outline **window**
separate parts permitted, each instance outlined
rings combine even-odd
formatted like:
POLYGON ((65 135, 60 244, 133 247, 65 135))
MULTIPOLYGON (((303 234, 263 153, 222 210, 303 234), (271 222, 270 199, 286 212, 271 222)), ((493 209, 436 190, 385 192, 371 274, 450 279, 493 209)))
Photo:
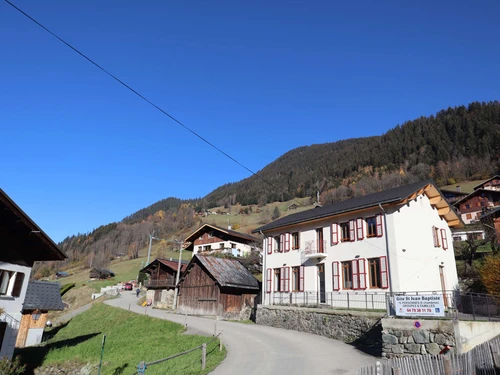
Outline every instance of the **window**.
POLYGON ((272 254, 273 250, 273 237, 268 237, 267 240, 267 254, 272 254))
POLYGON ((367 237, 380 237, 383 235, 382 224, 382 215, 377 215, 377 216, 366 218, 367 230, 367 237))
POLYGON ((281 268, 277 268, 275 269, 274 270, 274 291, 277 292, 281 291, 280 288, 282 286, 281 283, 281 268))
POLYGON ((203 245, 203 250, 206 251, 211 251, 212 248, 211 245, 205 245, 204 247, 203 245))
POLYGON ((236 247, 236 243, 230 243, 231 249, 235 249, 236 247))
POLYGON ((220 243, 220 249, 224 249, 224 243, 220 243))
POLYGON ((466 209, 470 209, 470 204, 466 204, 465 207, 466 209))
POLYGON ((349 222, 345 222, 340 224, 341 240, 342 242, 349 241, 350 241, 350 233, 349 222))
POLYGON ((446 231, 445 229, 441 229, 440 232, 441 232, 441 236, 442 246, 443 250, 447 250, 448 248, 448 244, 446 231))
POLYGON ((198 252, 201 252, 202 250, 202 246, 198 246, 198 252))
POLYGON ((439 228, 433 226, 432 228, 433 234, 434 247, 440 247, 439 234, 439 228))
POLYGON ((281 273, 280 282, 281 280, 280 291, 283 292, 289 292, 290 280, 290 267, 282 267, 281 269, 281 273))
POLYGON ((339 266, 339 262, 335 261, 333 262, 332 263, 332 267, 333 285, 333 289, 334 291, 338 291, 340 288, 340 281, 339 266))
POLYGON ((373 259, 368 259, 369 271, 369 284, 370 288, 382 288, 381 283, 380 262, 380 258, 375 258, 373 259))
POLYGON ((480 206, 485 206, 485 202, 483 201, 481 201, 480 204, 480 206))
POLYGON ((23 273, 4 270, 0 270, 0 295, 18 297, 21 295, 22 287, 24 280, 25 275, 23 273))
POLYGON ((298 266, 296 267, 292 267, 292 291, 295 292, 303 292, 304 290, 304 266, 298 266))
POLYGON ((342 262, 342 281, 343 289, 352 289, 352 269, 351 262, 349 261, 347 262, 342 262))
POLYGON ((276 245, 274 251, 275 252, 282 252, 282 245, 283 245, 281 241, 281 236, 275 236, 274 239, 276 245))
POLYGON ((338 224, 334 223, 331 226, 331 245, 333 246, 339 243, 339 228, 338 224))
POLYGON ((469 213, 466 214, 466 219, 472 219, 472 215, 469 213))
POLYGON ((285 234, 281 234, 279 238, 280 238, 280 244, 279 248, 281 252, 282 251, 286 252, 290 251, 290 233, 283 233, 285 234))
POLYGON ((300 237, 299 232, 295 232, 293 233, 292 234, 292 250, 295 250, 300 249, 300 237))
POLYGON ((320 253, 324 253, 325 251, 324 247, 323 232, 323 228, 320 228, 316 229, 317 247, 317 252, 320 253))

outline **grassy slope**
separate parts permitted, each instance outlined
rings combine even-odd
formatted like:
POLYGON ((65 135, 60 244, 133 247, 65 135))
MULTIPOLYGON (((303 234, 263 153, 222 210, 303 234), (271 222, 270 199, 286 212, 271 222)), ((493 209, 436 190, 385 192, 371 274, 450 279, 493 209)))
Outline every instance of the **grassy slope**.
MULTIPOLYGON (((122 373, 132 374, 139 362, 144 361, 148 362, 163 358, 192 348, 210 341, 210 337, 183 334, 184 327, 178 324, 129 312, 98 303, 89 310, 75 317, 65 326, 60 329, 54 328, 55 335, 46 342, 45 346, 20 349, 15 353, 21 355, 23 362, 35 367, 44 366, 68 361, 77 362, 83 365, 87 363, 98 364, 100 356, 102 335, 107 334, 102 375, 122 373)), ((225 349, 221 352, 219 348, 218 339, 207 346, 207 367, 206 371, 201 371, 201 349, 189 354, 148 368, 147 374, 206 374, 215 368, 225 357, 225 349)))

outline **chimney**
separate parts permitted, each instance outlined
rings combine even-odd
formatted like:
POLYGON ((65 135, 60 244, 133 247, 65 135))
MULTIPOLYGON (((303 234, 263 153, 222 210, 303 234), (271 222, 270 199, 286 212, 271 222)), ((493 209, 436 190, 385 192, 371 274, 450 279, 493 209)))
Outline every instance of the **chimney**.
POLYGON ((456 191, 459 192, 461 192, 461 186, 459 185, 456 186, 456 191))
POLYGON ((230 225, 228 225, 228 230, 232 230, 232 226, 230 225))

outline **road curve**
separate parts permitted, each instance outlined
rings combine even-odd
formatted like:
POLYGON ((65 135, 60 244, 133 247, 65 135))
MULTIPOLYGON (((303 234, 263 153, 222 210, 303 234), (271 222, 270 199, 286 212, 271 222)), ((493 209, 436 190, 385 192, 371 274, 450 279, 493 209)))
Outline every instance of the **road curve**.
POLYGON ((215 327, 219 333, 223 329, 223 342, 227 349, 227 358, 210 374, 217 375, 241 374, 246 375, 300 375, 305 374, 309 375, 324 374, 334 375, 355 374, 360 367, 376 364, 376 358, 363 353, 353 347, 342 342, 311 334, 257 325, 248 325, 234 322, 218 321, 211 319, 179 315, 164 311, 139 306, 134 292, 124 291, 118 299, 106 300, 106 304, 150 316, 168 320, 182 324, 187 324, 189 333, 213 336, 215 327))

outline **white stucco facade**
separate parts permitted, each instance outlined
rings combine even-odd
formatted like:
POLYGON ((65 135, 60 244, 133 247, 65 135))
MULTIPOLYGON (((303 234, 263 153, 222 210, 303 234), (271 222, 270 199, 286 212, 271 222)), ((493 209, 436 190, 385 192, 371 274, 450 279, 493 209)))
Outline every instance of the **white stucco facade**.
POLYGON ((4 314, 0 314, 0 322, 6 323, 5 331, 2 342, 0 344, 0 358, 6 357, 11 358, 13 353, 21 319, 21 313, 31 272, 31 268, 29 267, 2 262, 0 262, 0 307, 4 310, 4 314))
POLYGON ((444 290, 453 290, 458 284, 451 232, 448 223, 431 203, 427 195, 421 192, 403 203, 372 207, 279 228, 264 231, 263 304, 273 304, 290 301, 299 304, 315 304, 326 303, 337 307, 385 308, 385 293, 390 292, 440 292, 444 290), (323 252, 318 244, 323 237, 323 252))
POLYGON ((193 247, 193 255, 206 251, 211 252, 224 252, 229 253, 235 256, 239 257, 248 255, 254 247, 247 244, 241 243, 235 240, 233 241, 224 241, 223 240, 216 242, 205 242, 201 241, 193 247), (210 250, 207 250, 207 247, 210 247, 210 250))

